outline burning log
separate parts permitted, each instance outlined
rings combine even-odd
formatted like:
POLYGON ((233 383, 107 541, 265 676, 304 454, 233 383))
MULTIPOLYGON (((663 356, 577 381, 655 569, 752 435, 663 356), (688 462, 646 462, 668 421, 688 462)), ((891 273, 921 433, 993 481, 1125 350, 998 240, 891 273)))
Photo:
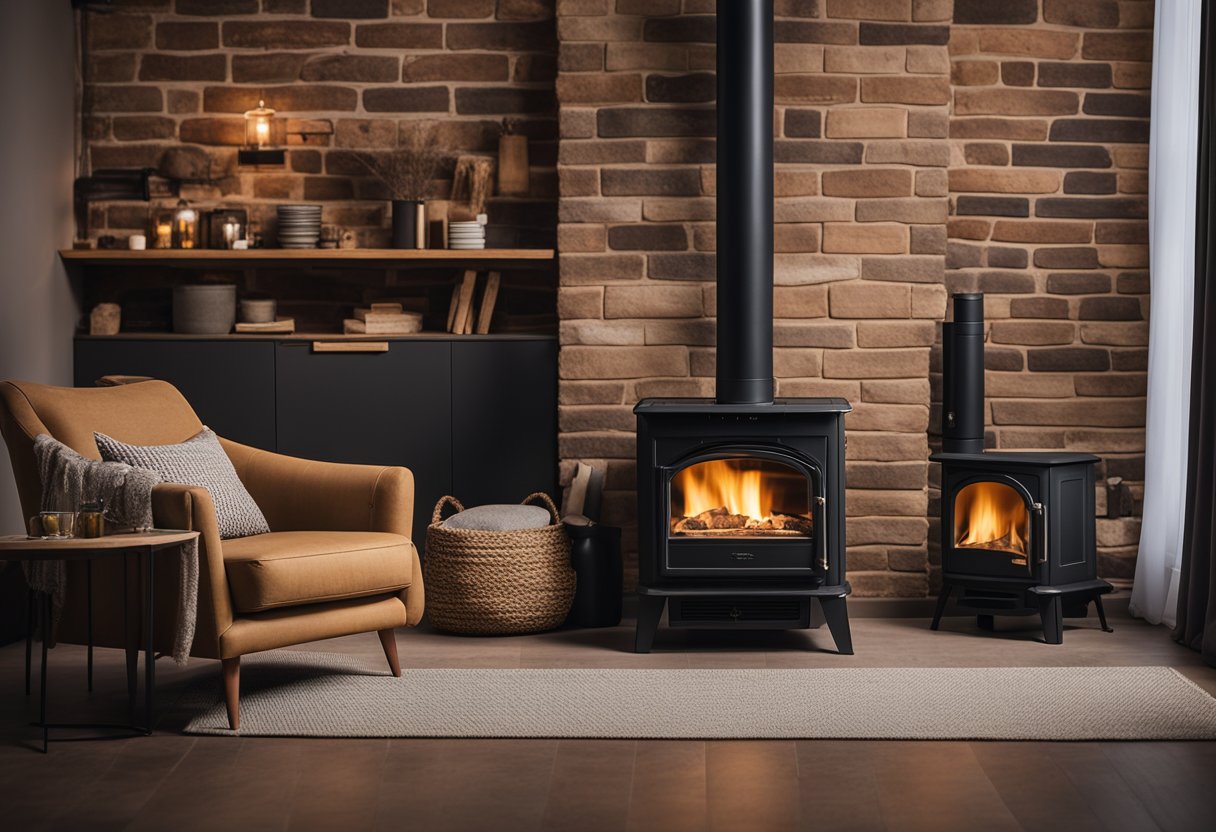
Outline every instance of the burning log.
POLYGON ((672 534, 701 534, 717 532, 731 534, 763 534, 767 533, 809 535, 813 532, 813 524, 808 516, 776 514, 766 518, 755 518, 740 514, 733 514, 725 507, 717 507, 690 517, 672 518, 672 534))

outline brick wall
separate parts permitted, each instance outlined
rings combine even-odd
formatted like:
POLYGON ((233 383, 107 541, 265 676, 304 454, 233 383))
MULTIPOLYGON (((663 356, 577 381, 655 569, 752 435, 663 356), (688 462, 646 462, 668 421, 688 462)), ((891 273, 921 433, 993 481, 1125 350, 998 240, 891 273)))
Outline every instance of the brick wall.
MULTIPOLYGON (((1145 307, 1145 175, 1151 3, 1031 0, 776 0, 776 211, 775 365, 779 395, 841 395, 852 401, 847 465, 850 577, 859 595, 922 596, 935 585, 936 475, 926 462, 939 416, 930 368, 939 366, 938 331, 950 290, 977 288, 988 292, 991 444, 1001 447, 1068 447, 1102 454, 1105 474, 1142 480, 1145 307)), ((633 404, 642 396, 713 395, 714 293, 713 0, 558 0, 559 214, 561 351, 561 452, 567 472, 575 459, 601 460, 608 468, 607 519, 634 529, 633 404)), ((1101 521, 1102 573, 1116 578, 1132 574, 1137 521, 1101 521)))
MULTIPOLYGON (((323 222, 356 229, 362 246, 384 246, 389 238, 386 194, 352 153, 383 151, 398 145, 400 131, 418 120, 438 122, 437 140, 448 153, 496 153, 499 121, 506 115, 521 119, 521 131, 531 137, 531 192, 526 198, 494 200, 489 208, 491 245, 552 246, 555 203, 556 116, 553 95, 555 52, 553 0, 115 0, 113 13, 89 13, 84 108, 87 163, 93 168, 149 166, 193 174, 181 193, 202 207, 248 207, 252 217, 267 222, 279 202, 307 200, 324 204, 323 222), (286 170, 257 172, 236 166, 236 150, 244 138, 242 114, 261 98, 288 120, 289 149, 286 170)), ((91 236, 136 234, 147 229, 148 207, 145 203, 95 204, 91 217, 91 236)), ((446 183, 436 183, 436 195, 446 195, 446 183)))

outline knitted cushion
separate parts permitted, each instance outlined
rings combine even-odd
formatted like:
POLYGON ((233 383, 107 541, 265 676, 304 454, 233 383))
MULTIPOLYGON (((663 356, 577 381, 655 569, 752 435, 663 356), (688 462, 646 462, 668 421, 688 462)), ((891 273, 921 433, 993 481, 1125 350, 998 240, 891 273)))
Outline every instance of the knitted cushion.
POLYGON ((148 446, 129 445, 97 432, 94 437, 103 460, 123 462, 134 467, 155 470, 168 482, 204 487, 210 492, 215 508, 221 538, 233 538, 266 533, 270 530, 263 514, 236 474, 235 470, 213 431, 205 427, 203 431, 181 444, 148 446))
POLYGON ((527 529, 542 528, 553 522, 549 511, 543 507, 531 505, 482 505, 459 512, 443 521, 443 525, 449 528, 494 531, 511 531, 527 529))

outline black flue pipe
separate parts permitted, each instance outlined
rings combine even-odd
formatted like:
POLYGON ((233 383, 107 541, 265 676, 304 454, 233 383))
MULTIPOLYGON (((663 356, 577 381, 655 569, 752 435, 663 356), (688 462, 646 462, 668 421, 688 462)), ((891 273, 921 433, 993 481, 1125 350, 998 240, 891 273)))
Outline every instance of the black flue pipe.
POLYGON ((943 410, 942 423, 943 451, 951 453, 984 453, 984 413, 985 392, 984 383, 984 310, 982 293, 958 293, 953 295, 953 321, 943 323, 943 410))
POLYGON ((717 0, 717 318, 716 401, 726 404, 771 404, 774 392, 773 367, 773 11, 772 0, 717 0))

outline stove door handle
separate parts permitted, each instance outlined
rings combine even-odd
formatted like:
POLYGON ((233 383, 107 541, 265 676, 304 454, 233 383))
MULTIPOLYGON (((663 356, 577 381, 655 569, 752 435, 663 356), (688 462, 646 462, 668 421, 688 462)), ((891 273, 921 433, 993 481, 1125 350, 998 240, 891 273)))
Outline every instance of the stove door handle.
POLYGON ((1045 504, 1036 501, 1032 506, 1035 522, 1035 534, 1038 551, 1037 563, 1044 564, 1048 562, 1048 549, 1046 537, 1047 533, 1047 510, 1045 504))
POLYGON ((817 559, 821 568, 825 574, 825 579, 829 567, 827 555, 826 536, 826 513, 825 509, 826 499, 822 496, 817 495, 813 498, 814 508, 814 525, 813 532, 815 536, 815 543, 817 559))

